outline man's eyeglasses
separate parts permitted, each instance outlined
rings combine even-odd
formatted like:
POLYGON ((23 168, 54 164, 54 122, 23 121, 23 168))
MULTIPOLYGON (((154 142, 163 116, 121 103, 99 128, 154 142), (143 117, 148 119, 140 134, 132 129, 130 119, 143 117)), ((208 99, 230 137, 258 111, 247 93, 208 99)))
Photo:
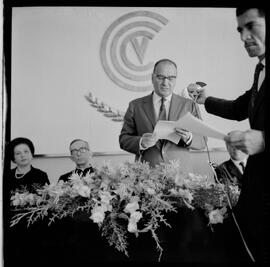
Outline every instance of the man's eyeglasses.
POLYGON ((74 155, 79 153, 77 152, 84 153, 89 150, 89 149, 85 147, 82 147, 78 149, 73 149, 69 152, 71 152, 71 155, 74 155))
POLYGON ((171 82, 175 81, 176 77, 177 76, 165 76, 157 74, 154 73, 154 76, 158 79, 156 80, 163 81, 166 79, 170 81, 171 82))

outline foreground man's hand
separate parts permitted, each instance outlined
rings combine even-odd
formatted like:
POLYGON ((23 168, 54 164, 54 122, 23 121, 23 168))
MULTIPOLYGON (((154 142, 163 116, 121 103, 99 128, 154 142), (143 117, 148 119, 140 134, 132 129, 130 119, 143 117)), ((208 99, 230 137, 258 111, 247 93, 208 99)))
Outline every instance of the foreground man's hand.
POLYGON ((243 131, 233 131, 231 132, 224 138, 225 142, 229 144, 229 145, 238 149, 249 155, 253 155, 264 151, 265 147, 264 134, 262 131, 249 129, 251 130, 243 131))

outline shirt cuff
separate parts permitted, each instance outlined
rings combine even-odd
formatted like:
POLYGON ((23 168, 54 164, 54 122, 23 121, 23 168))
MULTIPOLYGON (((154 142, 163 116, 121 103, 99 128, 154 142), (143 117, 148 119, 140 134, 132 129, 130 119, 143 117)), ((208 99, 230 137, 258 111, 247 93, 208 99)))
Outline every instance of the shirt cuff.
POLYGON ((139 150, 142 151, 147 149, 148 148, 144 148, 141 143, 142 142, 142 138, 140 138, 139 145, 139 150))
POLYGON ((189 146, 191 144, 193 136, 191 132, 191 134, 189 138, 186 142, 186 146, 189 146))
POLYGON ((189 138, 185 143, 182 138, 180 140, 178 144, 180 146, 185 147, 189 147, 187 146, 191 145, 192 141, 192 136, 193 138, 192 134, 192 132, 189 138))

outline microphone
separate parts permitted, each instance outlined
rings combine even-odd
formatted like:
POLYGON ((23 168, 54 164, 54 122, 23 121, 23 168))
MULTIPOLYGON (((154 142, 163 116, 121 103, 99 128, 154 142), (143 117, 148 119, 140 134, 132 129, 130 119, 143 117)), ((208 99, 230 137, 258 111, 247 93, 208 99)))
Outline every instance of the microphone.
POLYGON ((203 82, 199 82, 201 81, 197 82, 196 83, 196 84, 202 87, 206 86, 207 84, 203 82))
POLYGON ((193 100, 195 103, 199 94, 199 92, 203 87, 207 85, 206 83, 199 81, 198 82, 189 84, 187 88, 188 93, 193 100))

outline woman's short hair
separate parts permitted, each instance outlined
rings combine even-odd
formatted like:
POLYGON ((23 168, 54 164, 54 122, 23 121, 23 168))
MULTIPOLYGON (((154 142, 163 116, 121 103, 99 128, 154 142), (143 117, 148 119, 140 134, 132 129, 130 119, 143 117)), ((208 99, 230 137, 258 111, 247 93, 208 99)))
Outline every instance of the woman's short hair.
POLYGON ((16 138, 11 141, 10 141, 8 150, 9 152, 10 158, 14 163, 14 149, 17 145, 24 144, 28 146, 33 156, 34 156, 35 149, 33 144, 32 141, 27 138, 23 137, 19 137, 17 138, 16 138))

